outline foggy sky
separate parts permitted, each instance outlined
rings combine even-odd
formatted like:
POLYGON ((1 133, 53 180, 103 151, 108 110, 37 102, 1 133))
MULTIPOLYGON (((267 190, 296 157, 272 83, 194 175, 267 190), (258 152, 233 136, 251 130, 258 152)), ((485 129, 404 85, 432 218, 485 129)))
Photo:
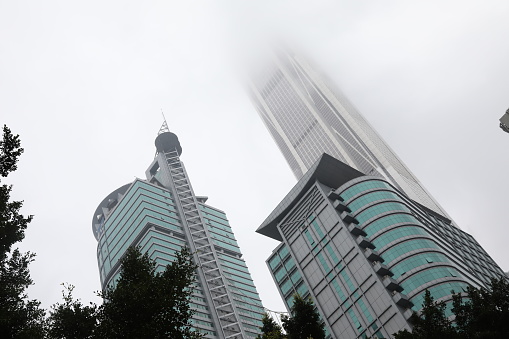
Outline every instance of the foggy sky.
POLYGON ((506 153, 509 135, 498 128, 498 120, 509 106, 509 3, 505 1, 428 1, 424 3, 361 1, 264 1, 236 2, 227 0, 182 2, 172 1, 118 1, 77 3, 66 1, 0 1, 0 121, 21 137, 24 150, 17 171, 4 182, 14 184, 13 198, 25 200, 23 212, 35 216, 20 247, 37 253, 37 259, 30 267, 35 284, 30 290, 30 297, 40 299, 46 307, 60 300, 60 282, 76 284, 75 295, 85 301, 101 302, 94 294, 100 286, 91 221, 98 203, 113 190, 144 175, 155 154, 154 141, 162 121, 161 108, 165 113, 171 131, 177 134, 183 147, 182 157, 196 194, 209 196, 209 204, 226 212, 265 307, 276 311, 285 309, 264 262, 278 242, 253 232, 296 182, 291 172, 251 104, 240 80, 237 56, 256 54, 259 41, 274 39, 287 42, 308 56, 346 95, 464 231, 470 232, 505 271, 509 270, 506 245, 508 234, 506 225, 509 160, 506 153))

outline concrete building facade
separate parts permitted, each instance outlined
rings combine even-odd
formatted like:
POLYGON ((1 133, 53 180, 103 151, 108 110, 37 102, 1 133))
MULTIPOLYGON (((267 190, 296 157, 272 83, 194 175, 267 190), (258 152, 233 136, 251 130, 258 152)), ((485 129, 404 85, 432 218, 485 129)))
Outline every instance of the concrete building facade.
POLYGON ((114 284, 119 274, 120 260, 129 246, 138 246, 157 262, 157 270, 164 270, 165 266, 175 259, 175 252, 186 246, 193 252, 195 263, 199 265, 196 274, 196 283, 193 289, 191 307, 196 312, 192 320, 193 326, 209 338, 225 339, 230 338, 255 338, 259 332, 264 311, 258 294, 225 213, 219 209, 206 204, 207 197, 196 196, 194 192, 180 157, 182 149, 176 135, 163 128, 156 140, 156 157, 146 172, 146 180, 138 179, 117 189, 108 195, 99 205, 94 214, 92 224, 93 231, 98 243, 97 256, 102 288, 114 284))
POLYGON ((408 321, 413 311, 419 311, 423 301, 425 290, 429 290, 435 299, 446 302, 450 313, 452 293, 465 292, 468 286, 486 286, 490 278, 504 276, 503 272, 472 236, 452 225, 450 220, 409 198, 387 180, 378 176, 366 175, 325 153, 299 181, 256 231, 281 242, 266 262, 287 308, 291 307, 293 295, 311 296, 332 338, 390 338, 396 331, 412 328, 408 321))

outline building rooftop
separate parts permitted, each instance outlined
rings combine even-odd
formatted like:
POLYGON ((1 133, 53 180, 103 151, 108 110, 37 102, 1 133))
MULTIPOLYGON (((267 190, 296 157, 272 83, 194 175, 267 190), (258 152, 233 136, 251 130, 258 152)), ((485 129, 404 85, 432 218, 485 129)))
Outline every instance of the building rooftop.
POLYGON ((314 183, 318 181, 332 188, 336 188, 353 179, 365 175, 358 171, 329 155, 324 153, 301 178, 298 182, 259 227, 256 232, 277 240, 282 241, 281 235, 277 229, 277 225, 314 183))

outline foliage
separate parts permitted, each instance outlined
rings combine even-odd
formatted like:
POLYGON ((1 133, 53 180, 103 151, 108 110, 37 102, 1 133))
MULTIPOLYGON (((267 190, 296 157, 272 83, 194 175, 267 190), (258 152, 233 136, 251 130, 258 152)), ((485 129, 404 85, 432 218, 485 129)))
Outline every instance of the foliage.
POLYGON ((320 319, 319 313, 314 307, 313 301, 309 298, 305 299, 296 293, 293 298, 293 304, 290 311, 291 317, 285 316, 282 317, 283 327, 287 334, 287 339, 302 339, 306 338, 319 339, 325 339, 325 334, 324 325, 320 319))
POLYGON ((48 321, 48 338, 55 339, 63 339, 67 338, 80 339, 85 339, 92 338, 97 324, 97 315, 98 309, 96 305, 92 303, 88 306, 84 306, 80 300, 74 300, 72 293, 74 289, 74 285, 64 285, 63 298, 64 304, 53 304, 48 321))
POLYGON ((453 311, 456 316, 457 332, 464 338, 509 338, 509 281, 504 277, 497 279, 492 279, 488 287, 479 289, 469 288, 467 292, 467 298, 463 298, 460 294, 453 295, 453 311))
POLYGON ((282 329, 280 325, 276 323, 276 321, 266 313, 263 317, 262 320, 262 325, 261 330, 262 334, 257 336, 257 339, 284 339, 286 338, 282 332, 282 329))
POLYGON ((201 336, 191 328, 191 319, 193 312, 190 307, 190 299, 196 266, 193 262, 189 250, 184 248, 178 253, 175 261, 168 265, 163 272, 157 272, 155 262, 150 259, 147 254, 142 254, 138 248, 130 248, 122 260, 120 275, 115 287, 109 287, 100 294, 105 300, 98 313, 99 324, 97 331, 97 337, 102 338, 172 338, 176 339, 193 338, 200 338, 201 336))
POLYGON ((421 312, 420 310, 420 315, 414 314, 411 319, 414 326, 411 333, 406 330, 406 329, 395 334, 395 339, 435 339, 448 338, 446 339, 454 338, 456 334, 451 321, 445 316, 445 312, 446 304, 443 302, 436 302, 429 291, 426 290, 421 312))
MULTIPOLYGON (((30 277, 28 266, 36 256, 32 253, 20 253, 18 249, 12 250, 12 246, 23 239, 25 231, 33 216, 24 216, 19 212, 24 202, 20 201, 10 201, 11 185, 1 184, 0 189, 0 332, 4 338, 38 338, 44 335, 44 319, 45 311, 40 308, 40 303, 35 300, 29 300, 25 290, 34 283, 30 277)), ((13 135, 8 127, 4 125, 3 130, 3 138, 0 142, 0 176, 4 178, 17 169, 17 162, 19 157, 23 152, 18 135, 13 135)))

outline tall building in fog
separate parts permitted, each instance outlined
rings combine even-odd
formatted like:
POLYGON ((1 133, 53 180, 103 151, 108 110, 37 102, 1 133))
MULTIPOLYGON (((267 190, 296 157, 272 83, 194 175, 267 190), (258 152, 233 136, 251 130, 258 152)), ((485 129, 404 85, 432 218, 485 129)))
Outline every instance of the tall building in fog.
POLYGON ((194 261, 198 265, 196 286, 194 286, 191 306, 195 313, 192 320, 193 326, 208 338, 224 339, 229 338, 255 338, 259 332, 264 311, 258 294, 226 216, 224 212, 207 204, 207 197, 195 195, 180 156, 182 151, 178 138, 163 127, 155 141, 157 153, 155 158, 146 171, 146 180, 138 179, 117 189, 108 195, 98 206, 93 217, 92 226, 94 234, 98 242, 97 256, 102 288, 114 283, 118 278, 120 266, 119 261, 129 246, 140 246, 143 252, 147 252, 152 260, 156 261, 158 270, 163 270, 166 265, 175 259, 174 253, 186 245, 194 254, 194 261))
POLYGON ((298 180, 306 172, 323 153, 329 154, 363 173, 381 176, 415 201, 445 216, 447 214, 372 127, 338 90, 334 89, 302 58, 287 51, 276 52, 271 63, 251 77, 250 94, 260 116, 298 180))
POLYGON ((268 267, 287 308, 291 307, 294 293, 312 298, 331 338, 353 339, 360 338, 391 338, 393 333, 403 329, 411 329, 410 317, 414 311, 420 311, 426 289, 438 301, 443 301, 447 304, 446 315, 451 315, 452 293, 464 293, 469 286, 486 287, 491 278, 500 278, 505 274, 471 235, 452 225, 449 219, 413 201, 382 177, 364 174, 325 153, 306 173, 256 231, 280 242, 267 260, 268 267))
POLYGON ((251 78, 250 94, 261 117, 299 181, 256 231, 280 242, 267 260, 267 264, 287 308, 291 307, 294 293, 312 297, 331 338, 390 338, 396 331, 413 328, 409 320, 413 312, 421 309, 425 291, 429 290, 436 300, 445 302, 450 316, 452 293, 466 292, 468 286, 485 287, 492 277, 500 278, 504 273, 475 240, 453 224, 446 213, 369 124, 338 90, 334 90, 303 58, 288 52, 278 52, 270 65, 251 78))

